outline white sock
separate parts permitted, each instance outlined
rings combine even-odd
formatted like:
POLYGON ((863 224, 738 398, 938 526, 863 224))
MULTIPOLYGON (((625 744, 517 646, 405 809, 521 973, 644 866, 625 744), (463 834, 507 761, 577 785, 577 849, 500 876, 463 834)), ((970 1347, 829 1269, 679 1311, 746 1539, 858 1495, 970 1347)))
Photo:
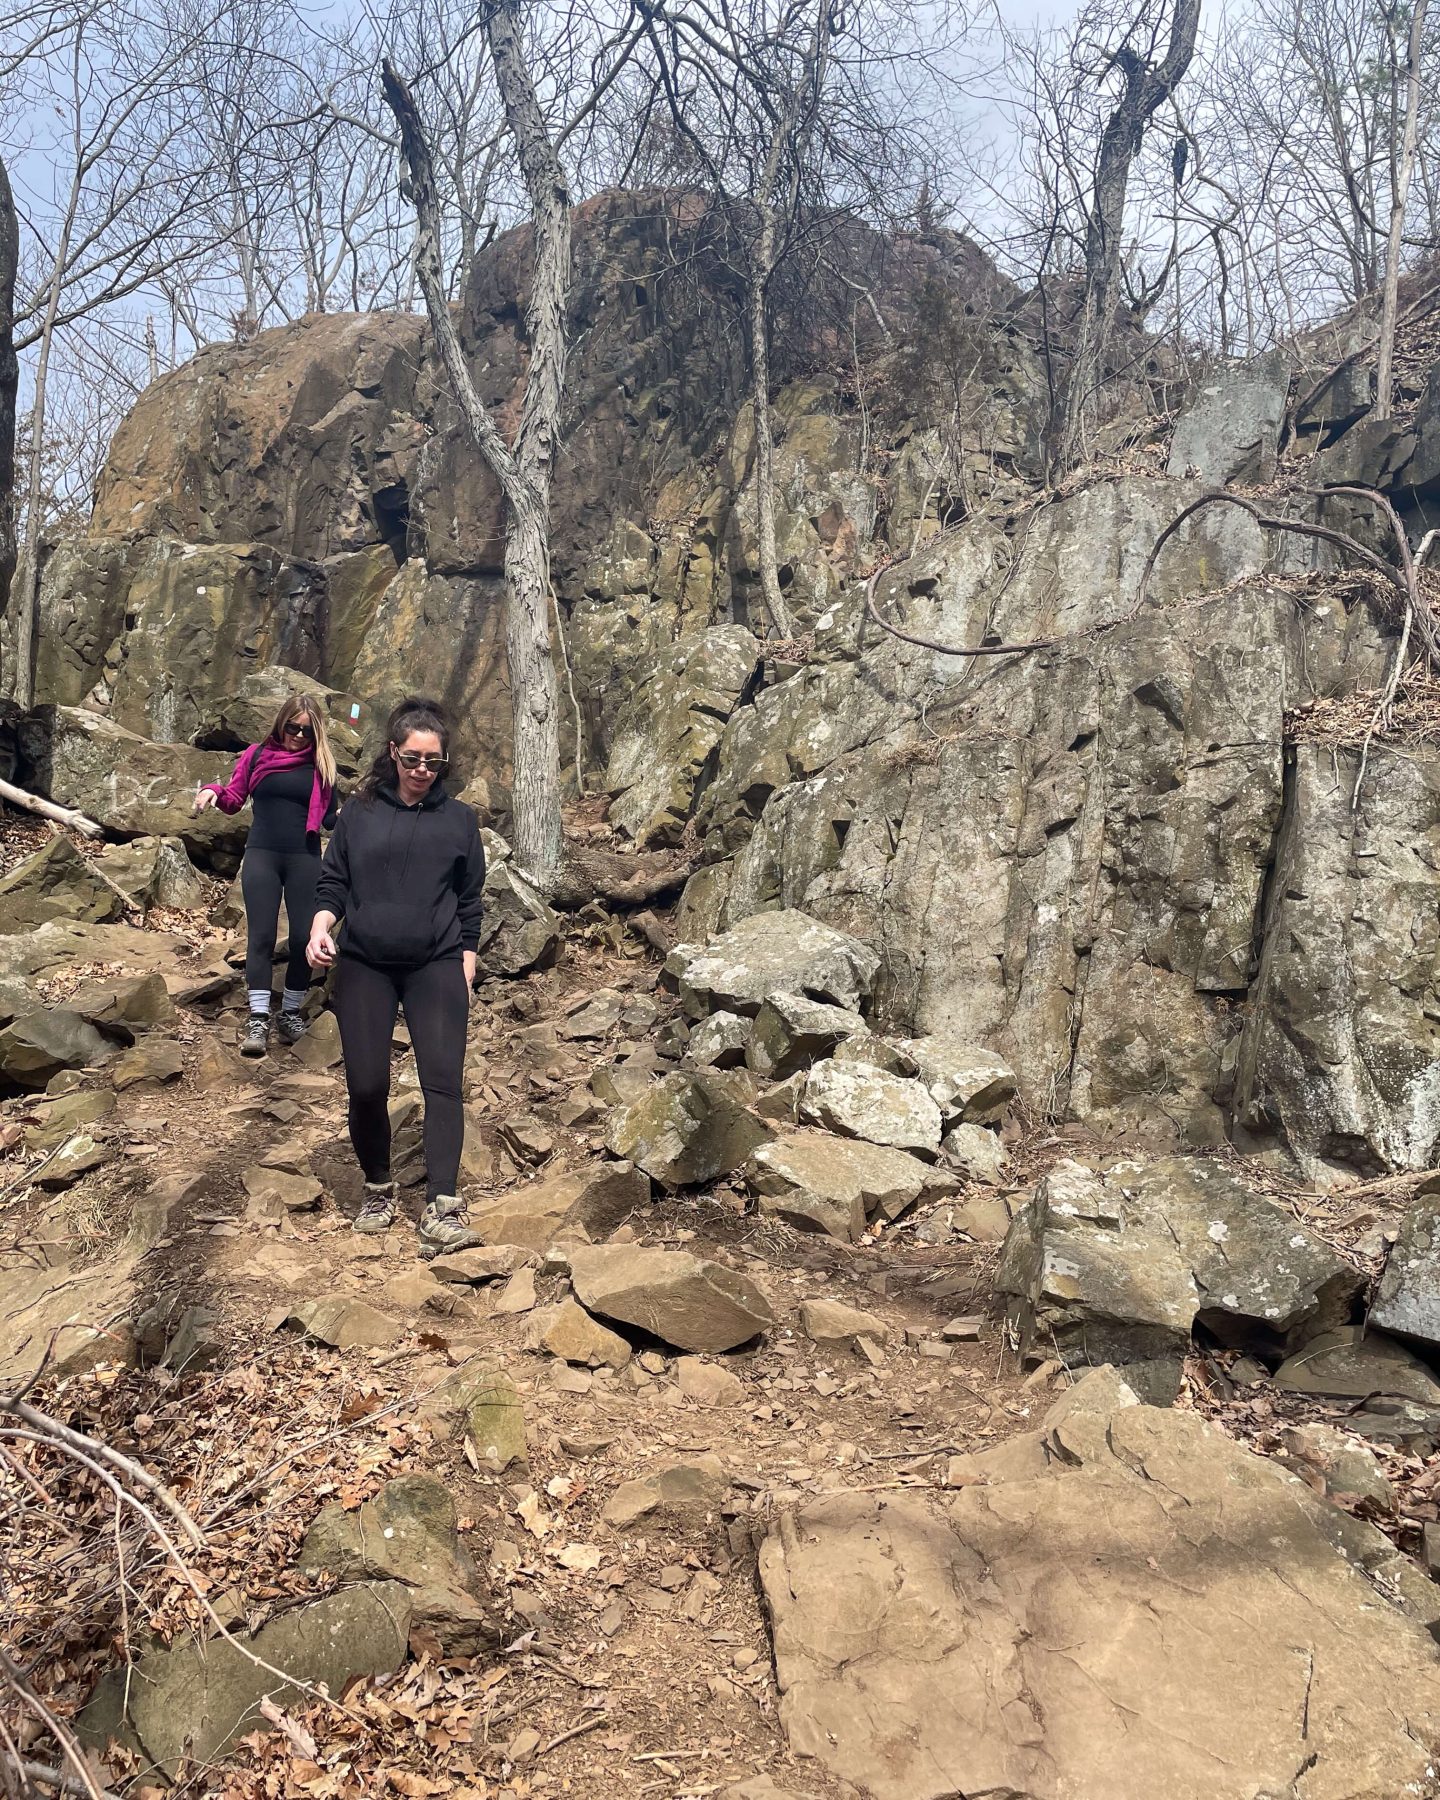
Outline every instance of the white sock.
POLYGON ((270 989, 248 989, 249 1010, 251 1014, 268 1017, 271 1009, 272 995, 270 989))
POLYGON ((307 996, 308 989, 294 990, 287 987, 282 990, 282 1011, 286 1013, 298 1013, 301 1009, 307 996))

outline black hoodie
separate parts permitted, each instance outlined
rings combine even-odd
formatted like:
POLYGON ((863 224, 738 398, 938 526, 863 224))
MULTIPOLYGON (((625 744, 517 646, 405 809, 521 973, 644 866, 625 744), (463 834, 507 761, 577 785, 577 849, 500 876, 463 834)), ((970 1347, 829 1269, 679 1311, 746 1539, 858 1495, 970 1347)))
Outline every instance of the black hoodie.
POLYGON ((448 795, 438 780, 415 806, 404 805, 395 789, 381 785, 371 797, 354 797, 343 807, 324 857, 316 893, 316 910, 331 912, 346 925, 339 942, 340 954, 369 964, 412 967, 476 949, 481 925, 485 860, 474 809, 448 795))

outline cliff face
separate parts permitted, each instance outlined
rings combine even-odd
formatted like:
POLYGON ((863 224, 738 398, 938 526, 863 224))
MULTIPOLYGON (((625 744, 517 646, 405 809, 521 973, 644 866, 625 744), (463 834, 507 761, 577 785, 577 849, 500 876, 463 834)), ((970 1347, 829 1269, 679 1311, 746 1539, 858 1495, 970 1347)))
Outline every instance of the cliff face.
MULTIPOLYGON (((883 956, 876 1003, 887 1027, 960 1030, 1011 1059, 1032 1107, 1174 1142, 1282 1144, 1304 1160, 1424 1168, 1437 1152, 1440 757, 1422 746, 1377 742, 1357 800, 1358 750, 1293 721, 1309 704, 1381 684, 1392 641, 1370 600, 1229 511, 1204 514, 1172 541, 1138 610, 1139 573, 1159 532, 1208 482, 1272 477, 1291 369, 1282 357, 1212 382, 1167 440, 1137 413, 1128 429, 1145 444, 1123 466, 1062 497, 1035 486, 1044 371, 1006 315, 1014 297, 961 248, 849 246, 883 281, 875 309, 841 300, 797 328, 777 412, 781 576, 802 637, 773 655, 759 642, 750 423, 730 280, 698 208, 669 196, 597 200, 577 218, 573 380, 554 522, 554 571, 592 782, 611 792, 613 819, 641 844, 700 843, 680 922, 691 937, 768 907, 797 906, 867 938, 883 956), (866 619, 862 576, 890 557, 875 598, 898 625, 944 643, 1062 639, 1031 655, 963 660, 897 641, 866 619)), ((462 716, 465 753, 479 772, 504 780, 510 727, 500 626, 501 509, 495 487, 438 396, 417 319, 323 317, 200 357, 146 393, 116 439, 89 537, 55 554, 46 573, 40 699, 98 709, 142 736, 191 743, 256 664, 281 661, 382 709, 406 686, 438 691, 462 716)), ((1326 477, 1377 481, 1420 524, 1440 494, 1440 385, 1433 379, 1414 418, 1382 429, 1324 419, 1326 477)), ((512 416, 523 371, 524 235, 513 233, 478 259, 461 306, 465 344, 490 404, 512 416)))

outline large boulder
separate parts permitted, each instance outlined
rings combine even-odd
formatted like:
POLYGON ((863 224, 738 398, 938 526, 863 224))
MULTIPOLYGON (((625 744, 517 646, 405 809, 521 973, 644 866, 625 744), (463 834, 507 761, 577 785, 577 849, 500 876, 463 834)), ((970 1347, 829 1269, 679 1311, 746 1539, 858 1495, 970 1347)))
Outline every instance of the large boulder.
POLYGON ((1274 478, 1279 441, 1293 370, 1292 356, 1285 352, 1273 352, 1245 363, 1221 369, 1202 383, 1197 394, 1175 423, 1167 472, 1173 479, 1189 475, 1215 486, 1264 484, 1274 478))
POLYGON ((767 1299, 749 1278, 716 1262, 685 1252, 646 1248, 635 1244, 575 1249, 571 1255, 572 1283, 577 1297, 590 1312, 639 1328, 679 1349, 692 1352, 729 1350, 755 1337, 776 1323, 767 1299))
POLYGON ((88 922, 103 922, 124 917, 127 899, 92 862, 77 851, 68 838, 59 835, 0 878, 0 934, 28 931, 50 919, 65 918, 88 922))
POLYGON ((1061 1356, 1069 1363, 1179 1363, 1197 1319, 1226 1343, 1292 1346, 1347 1319, 1364 1286, 1357 1271, 1297 1223, 1296 1217, 1217 1162, 1199 1157, 1119 1163, 1102 1175, 1068 1159, 1054 1166, 1010 1226, 995 1279, 1023 1347, 1061 1356))
POLYGON ((1242 1800, 1284 1795, 1311 1800, 1369 1800, 1427 1788, 1440 1736, 1434 1639, 1384 1600, 1342 1544, 1349 1522, 1287 1474, 1193 1414, 1138 1406, 1126 1395, 1096 1411, 1062 1401, 1040 1432, 969 1461, 963 1489, 943 1507, 921 1495, 830 1494, 774 1521, 760 1552, 760 1576, 772 1626, 782 1722, 792 1750, 878 1800, 947 1800, 958 1794, 1053 1800, 1242 1800))
POLYGON ((672 1189, 709 1182, 742 1166, 753 1149, 773 1136, 773 1128, 749 1110, 750 1093, 744 1075, 717 1071, 677 1071, 652 1084, 633 1104, 611 1117, 604 1142, 613 1155, 628 1159, 664 1187, 672 1189))
POLYGON ((880 958, 858 940, 802 913, 786 910, 755 914, 706 946, 680 944, 669 955, 664 968, 689 1016, 698 1019, 717 1009, 753 1015, 775 994, 796 994, 856 1010, 868 991, 880 958))
POLYGON ((78 708, 41 707, 26 738, 26 756, 39 792, 79 810, 120 838, 155 836, 179 838, 195 861, 224 870, 237 867, 249 826, 245 814, 227 816, 212 807, 197 818, 191 811, 200 784, 228 779, 235 758, 178 744, 152 742, 99 715, 78 708))
POLYGON ((688 818, 696 782, 759 663, 759 644, 751 632, 738 625, 720 625, 667 651, 653 675, 636 683, 618 719, 604 784, 612 796, 609 818, 642 846, 676 844, 688 818))
POLYGON ((872 1215, 895 1219, 919 1198, 933 1178, 933 1171, 915 1157, 903 1151, 864 1142, 843 1140, 821 1130, 792 1132, 756 1148, 744 1169, 751 1192, 758 1196, 760 1212, 775 1215, 801 1230, 818 1230, 849 1241, 858 1239, 872 1215))
POLYGON ((901 1040, 898 1046, 914 1063, 915 1071, 940 1108, 945 1127, 958 1123, 984 1124, 996 1122, 1016 1093, 1016 1074, 1003 1059, 951 1035, 939 1034, 921 1038, 901 1040))
POLYGON ((209 896, 204 882, 191 861, 180 838, 147 836, 107 846, 95 857, 96 867, 108 882, 114 885, 133 908, 146 913, 155 907, 183 910, 197 909, 207 904, 209 896))

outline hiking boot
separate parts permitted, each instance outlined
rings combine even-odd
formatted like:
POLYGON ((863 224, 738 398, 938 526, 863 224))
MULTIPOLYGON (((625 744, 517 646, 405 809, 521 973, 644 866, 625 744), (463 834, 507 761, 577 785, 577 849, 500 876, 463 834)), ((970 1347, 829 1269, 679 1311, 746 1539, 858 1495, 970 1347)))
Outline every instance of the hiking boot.
POLYGON ((397 1186, 393 1180, 385 1183, 366 1183, 364 1200, 361 1208, 352 1223, 352 1230, 363 1233, 383 1233, 393 1227, 397 1209, 397 1186))
POLYGON ((275 1029, 280 1040, 287 1045, 294 1045, 307 1031, 307 1023, 299 1012, 282 1011, 276 1021, 275 1029))
POLYGON ((419 1256, 427 1261, 438 1255, 480 1246, 483 1242, 482 1236, 468 1225, 468 1208, 457 1196, 439 1195, 426 1202, 419 1225, 419 1256))
POLYGON ((241 1056, 248 1058, 258 1058, 266 1056, 270 1023, 268 1015, 256 1013, 251 1013, 239 1045, 241 1056))

